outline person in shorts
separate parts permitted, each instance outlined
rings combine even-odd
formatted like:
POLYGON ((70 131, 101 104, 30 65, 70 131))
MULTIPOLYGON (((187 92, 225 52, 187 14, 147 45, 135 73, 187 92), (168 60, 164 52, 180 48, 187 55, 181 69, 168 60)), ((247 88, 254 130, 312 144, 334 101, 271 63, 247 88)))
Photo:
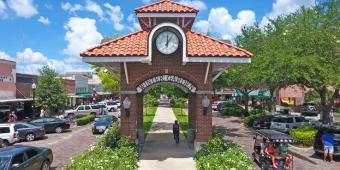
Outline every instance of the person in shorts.
POLYGON ((327 159, 328 154, 329 155, 330 161, 330 163, 333 159, 334 147, 334 138, 333 134, 329 133, 330 132, 326 130, 322 136, 323 137, 321 137, 324 148, 324 161, 328 160, 327 159))

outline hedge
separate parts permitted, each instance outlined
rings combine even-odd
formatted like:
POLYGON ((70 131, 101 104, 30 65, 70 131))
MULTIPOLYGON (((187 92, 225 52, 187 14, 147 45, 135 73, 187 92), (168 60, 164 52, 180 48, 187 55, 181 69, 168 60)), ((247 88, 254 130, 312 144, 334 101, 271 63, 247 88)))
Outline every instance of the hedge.
POLYGON ((222 138, 217 136, 209 140, 207 144, 202 145, 201 149, 196 153, 196 166, 198 170, 202 170, 211 169, 215 170, 224 169, 233 169, 254 170, 251 158, 242 150, 240 146, 222 138))
POLYGON ((133 170, 137 169, 137 155, 136 146, 127 138, 120 137, 118 125, 116 123, 111 127, 104 133, 99 141, 95 146, 91 147, 91 150, 85 152, 79 155, 72 160, 70 164, 66 166, 65 170, 102 170, 100 169, 109 170, 133 170))
POLYGON ((318 130, 314 127, 310 125, 305 125, 307 126, 303 126, 293 129, 290 130, 290 136, 294 139, 294 143, 296 144, 300 144, 304 146, 311 146, 313 145, 313 141, 316 135, 317 131, 318 130))
POLYGON ((247 127, 253 127, 253 123, 255 120, 255 119, 259 118, 266 115, 265 114, 264 112, 257 112, 255 113, 250 115, 244 119, 244 125, 247 127))
POLYGON ((221 114, 224 116, 237 116, 239 117, 244 116, 248 116, 248 114, 246 110, 240 106, 239 105, 232 103, 234 104, 226 104, 223 108, 221 114))
POLYGON ((95 117, 95 115, 87 115, 78 119, 76 119, 76 125, 78 126, 82 126, 87 124, 93 121, 94 121, 95 117))

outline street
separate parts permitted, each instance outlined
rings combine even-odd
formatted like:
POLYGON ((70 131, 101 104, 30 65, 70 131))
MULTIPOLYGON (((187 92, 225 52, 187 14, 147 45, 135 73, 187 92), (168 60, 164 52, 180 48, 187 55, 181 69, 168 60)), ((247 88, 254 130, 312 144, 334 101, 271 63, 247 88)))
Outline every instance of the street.
POLYGON ((91 123, 82 127, 76 127, 66 132, 59 134, 56 133, 46 134, 46 138, 38 140, 31 142, 21 142, 14 145, 26 145, 38 147, 46 147, 51 149, 53 153, 54 158, 52 165, 51 164, 52 169, 60 169, 64 166, 70 162, 71 158, 88 149, 97 141, 100 135, 93 135, 91 129, 91 123))
MULTIPOLYGON (((253 132, 247 128, 246 128, 242 125, 242 121, 240 118, 236 117, 222 117, 218 116, 216 112, 213 115, 213 126, 216 126, 221 128, 225 130, 225 138, 234 142, 242 146, 242 147, 247 153, 250 157, 253 150, 253 132)), ((313 153, 309 153, 312 155, 308 156, 312 161, 313 161, 317 163, 318 164, 313 164, 307 161, 294 157, 294 169, 303 170, 325 169, 330 170, 335 170, 340 169, 340 163, 338 159, 336 162, 329 163, 323 161, 321 156, 315 155, 313 153)), ((258 170, 259 168, 255 163, 254 165, 258 170)))

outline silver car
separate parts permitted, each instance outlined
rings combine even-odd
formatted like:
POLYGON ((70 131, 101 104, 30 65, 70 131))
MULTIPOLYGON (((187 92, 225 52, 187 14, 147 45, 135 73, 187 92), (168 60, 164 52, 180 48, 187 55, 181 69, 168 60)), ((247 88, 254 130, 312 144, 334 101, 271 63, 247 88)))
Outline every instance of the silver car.
POLYGON ((309 120, 306 119, 302 116, 290 115, 278 115, 273 118, 271 122, 270 129, 275 130, 286 133, 290 131, 290 129, 295 128, 306 125, 310 124, 309 120))

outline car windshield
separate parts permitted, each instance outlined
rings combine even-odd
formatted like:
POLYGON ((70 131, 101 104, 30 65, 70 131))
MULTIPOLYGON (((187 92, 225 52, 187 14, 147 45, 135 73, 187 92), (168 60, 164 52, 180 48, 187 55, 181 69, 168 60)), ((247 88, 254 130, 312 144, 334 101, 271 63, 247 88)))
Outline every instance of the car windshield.
POLYGON ((10 161, 10 157, 0 157, 0 169, 7 169, 8 166, 9 168, 10 161))
POLYGON ((101 117, 97 119, 97 122, 108 121, 112 121, 112 117, 101 117))

